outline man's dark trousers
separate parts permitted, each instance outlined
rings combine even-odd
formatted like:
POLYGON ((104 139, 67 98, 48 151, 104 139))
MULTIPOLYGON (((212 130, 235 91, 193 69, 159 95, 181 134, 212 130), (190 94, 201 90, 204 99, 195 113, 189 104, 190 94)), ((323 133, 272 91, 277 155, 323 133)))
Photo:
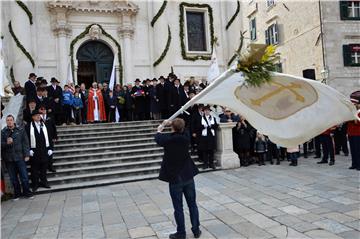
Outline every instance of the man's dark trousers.
POLYGON ((25 161, 23 160, 17 160, 19 161, 9 162, 6 163, 10 179, 14 188, 14 193, 15 197, 17 197, 21 196, 21 189, 18 177, 19 174, 19 176, 23 190, 23 194, 25 195, 29 193, 30 193, 29 185, 28 174, 25 161))
POLYGON ((329 135, 321 135, 320 138, 321 145, 323 149, 323 156, 322 161, 328 161, 329 155, 330 153, 330 161, 335 161, 333 141, 332 143, 332 137, 329 135))
POLYGON ((199 232, 199 224, 200 226, 198 208, 196 204, 196 197, 195 184, 193 178, 191 180, 174 184, 170 183, 169 185, 169 189, 174 209, 174 216, 176 221, 177 227, 177 233, 182 235, 186 235, 185 226, 185 222, 183 208, 183 194, 184 194, 189 210, 190 214, 190 218, 192 226, 192 232, 195 234, 199 232))
POLYGON ((357 168, 355 169, 360 169, 360 146, 359 148, 360 142, 360 136, 349 136, 350 149, 351 153, 352 161, 352 167, 357 168))

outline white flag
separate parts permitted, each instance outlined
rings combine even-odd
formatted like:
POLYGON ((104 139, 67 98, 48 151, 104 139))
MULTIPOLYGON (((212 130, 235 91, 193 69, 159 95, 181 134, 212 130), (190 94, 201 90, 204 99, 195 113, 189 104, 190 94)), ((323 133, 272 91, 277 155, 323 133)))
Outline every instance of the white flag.
POLYGON ((220 72, 217 58, 216 53, 216 49, 214 44, 213 52, 211 58, 211 63, 207 76, 207 81, 210 83, 220 75, 220 72))
POLYGON ((114 90, 115 80, 116 71, 115 70, 115 57, 114 60, 111 73, 109 84, 109 89, 113 91, 114 90))
POLYGON ((2 48, 3 42, 2 38, 0 41, 0 95, 1 97, 5 96, 4 89, 4 84, 9 83, 9 81, 6 74, 5 64, 4 61, 2 48))
POLYGON ((67 84, 74 83, 73 76, 72 68, 71 65, 71 61, 69 61, 67 73, 67 80, 66 82, 67 84))
POLYGON ((120 122, 120 116, 117 106, 116 109, 115 114, 116 112, 115 117, 115 121, 116 123, 120 122))
POLYGON ((279 145, 285 147, 295 147, 322 133, 329 128, 346 121, 357 119, 357 111, 354 105, 343 95, 329 86, 316 81, 290 75, 277 73, 272 73, 272 82, 269 84, 265 84, 260 87, 247 87, 243 86, 244 78, 242 73, 236 73, 230 68, 214 81, 210 86, 206 88, 185 105, 183 109, 195 103, 214 104, 227 107, 242 115, 262 134, 269 136, 270 140, 279 145))

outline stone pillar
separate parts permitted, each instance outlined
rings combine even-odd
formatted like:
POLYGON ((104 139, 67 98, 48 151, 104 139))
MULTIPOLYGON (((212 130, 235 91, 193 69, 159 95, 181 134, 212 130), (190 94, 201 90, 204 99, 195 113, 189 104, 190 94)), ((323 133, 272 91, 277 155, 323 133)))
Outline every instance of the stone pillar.
POLYGON ((67 14, 66 10, 62 10, 64 11, 57 11, 56 14, 56 20, 53 25, 53 29, 52 29, 57 39, 57 77, 61 83, 62 86, 67 83, 67 75, 68 65, 70 60, 69 53, 69 47, 67 43, 67 39, 71 32, 71 28, 70 27, 67 23, 67 18, 66 14, 67 14))
MULTIPOLYGON (((31 31, 32 27, 30 24, 29 19, 24 10, 22 10, 16 2, 10 2, 11 10, 11 24, 15 35, 20 42, 26 50, 26 51, 30 53, 36 64, 36 58, 32 49, 32 38, 31 31)), ((16 44, 14 40, 12 40, 13 49, 12 54, 13 54, 12 59, 15 79, 20 81, 23 85, 26 80, 29 74, 30 73, 35 71, 31 63, 24 53, 20 49, 16 44)), ((8 26, 8 21, 5 26, 8 26)), ((26 4, 30 4, 27 1, 26 4)))
POLYGON ((235 128, 236 123, 220 123, 218 128, 217 135, 217 151, 215 154, 215 158, 217 161, 218 165, 222 169, 240 168, 240 161, 237 155, 233 150, 232 129, 234 126, 235 128))
POLYGON ((122 48, 123 58, 122 62, 123 66, 123 84, 132 83, 133 83, 135 79, 133 79, 133 64, 132 53, 133 55, 132 46, 132 41, 134 33, 134 27, 132 21, 131 14, 124 13, 122 17, 122 23, 118 30, 119 37, 122 39, 122 43, 123 49, 122 48))

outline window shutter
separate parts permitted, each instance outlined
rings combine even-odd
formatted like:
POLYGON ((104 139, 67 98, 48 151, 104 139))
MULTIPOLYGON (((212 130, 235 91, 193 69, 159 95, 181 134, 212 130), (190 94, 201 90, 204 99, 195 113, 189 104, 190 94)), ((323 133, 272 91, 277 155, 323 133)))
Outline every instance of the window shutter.
POLYGON ((351 66, 351 49, 349 45, 343 45, 343 54, 344 66, 351 66))
POLYGON ((279 44, 279 30, 278 25, 276 22, 274 25, 275 34, 274 32, 274 42, 275 44, 279 44))
POLYGON ((346 1, 340 1, 340 19, 343 20, 347 20, 348 18, 348 2, 346 1))
POLYGON ((267 45, 270 45, 269 33, 269 29, 268 29, 266 30, 265 31, 265 41, 267 45))

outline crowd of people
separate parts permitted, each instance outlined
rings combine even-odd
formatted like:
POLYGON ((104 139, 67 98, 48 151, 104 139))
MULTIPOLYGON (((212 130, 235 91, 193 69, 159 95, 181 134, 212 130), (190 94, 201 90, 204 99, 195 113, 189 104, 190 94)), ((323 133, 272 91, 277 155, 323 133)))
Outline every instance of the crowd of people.
MULTIPOLYGON (((49 86, 46 79, 31 73, 23 89, 19 82, 15 82, 13 89, 14 94, 26 94, 26 107, 23 112, 23 118, 26 129, 16 126, 12 115, 6 115, 7 127, 2 130, 2 157, 6 162, 10 177, 15 190, 15 199, 21 195, 20 183, 18 179, 19 175, 23 189, 21 193, 27 197, 31 197, 24 160, 29 162, 30 166, 32 191, 36 192, 39 187, 50 188, 47 178, 47 170, 55 172, 52 156, 54 143, 58 140, 56 127, 60 125, 97 123, 106 122, 118 122, 135 120, 166 119, 182 107, 187 102, 197 94, 207 87, 207 83, 204 79, 201 83, 193 78, 182 84, 175 74, 171 74, 166 78, 162 77, 141 81, 137 78, 134 85, 116 85, 112 91, 106 83, 95 83, 87 90, 84 84, 79 85, 69 84, 62 88, 59 81, 55 78, 51 78, 49 86)), ((233 147, 239 158, 241 166, 245 167, 256 163, 260 166, 267 162, 279 164, 284 160, 290 161, 290 166, 297 166, 301 147, 289 148, 280 147, 256 130, 243 116, 233 113, 230 109, 219 106, 196 104, 187 109, 180 117, 184 120, 186 130, 189 131, 191 152, 198 155, 198 160, 202 162, 204 169, 210 168, 215 169, 216 165, 214 155, 217 143, 216 138, 218 123, 235 122, 237 126, 233 127, 233 147)), ((342 151, 346 157, 349 153, 348 146, 349 139, 352 158, 352 164, 350 168, 360 170, 360 123, 354 121, 341 124, 330 129, 303 145, 304 157, 308 157, 309 153, 314 152, 316 158, 321 158, 320 164, 335 165, 335 155, 342 151)), ((358 92, 351 97, 358 109, 360 97, 358 92)))

